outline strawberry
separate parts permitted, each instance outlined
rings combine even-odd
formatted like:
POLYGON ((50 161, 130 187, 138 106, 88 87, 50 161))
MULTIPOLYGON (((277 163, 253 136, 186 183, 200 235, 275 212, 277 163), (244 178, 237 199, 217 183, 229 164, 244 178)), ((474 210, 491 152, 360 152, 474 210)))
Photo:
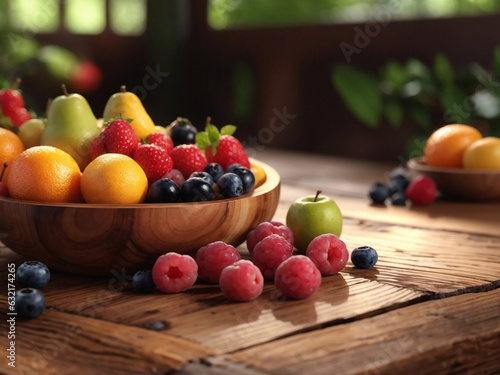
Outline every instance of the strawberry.
POLYGON ((205 153, 208 163, 219 163, 225 171, 231 165, 237 163, 247 168, 251 168, 248 157, 241 143, 234 137, 232 135, 236 129, 236 126, 228 125, 222 127, 220 132, 214 125, 208 124, 205 132, 198 133, 196 137, 196 142, 200 149, 206 149, 205 153))
POLYGON ((26 108, 22 107, 20 108, 15 108, 10 114, 10 118, 13 125, 19 127, 25 122, 31 119, 32 117, 26 108))
POLYGON ((173 150, 174 146, 172 139, 167 135, 162 133, 151 133, 146 140, 146 143, 153 144, 157 145, 163 148, 170 154, 173 150))
POLYGON ((175 147, 170 155, 173 158, 174 168, 179 170, 183 175, 185 179, 188 179, 190 175, 194 172, 202 172, 207 164, 207 159, 196 145, 190 144, 183 144, 175 147))
POLYGON ((172 170, 173 164, 172 158, 168 155, 167 151, 159 146, 151 144, 140 144, 135 151, 133 159, 139 164, 144 171, 148 179, 149 184, 163 177, 168 172, 172 170))
POLYGON ((104 142, 104 138, 102 134, 94 138, 90 145, 90 155, 92 160, 103 154, 107 153, 107 150, 104 142))
POLYGON ((106 126, 102 134, 106 148, 108 153, 117 153, 126 155, 133 158, 134 153, 138 146, 138 141, 137 136, 130 123, 125 120, 117 118, 106 126))

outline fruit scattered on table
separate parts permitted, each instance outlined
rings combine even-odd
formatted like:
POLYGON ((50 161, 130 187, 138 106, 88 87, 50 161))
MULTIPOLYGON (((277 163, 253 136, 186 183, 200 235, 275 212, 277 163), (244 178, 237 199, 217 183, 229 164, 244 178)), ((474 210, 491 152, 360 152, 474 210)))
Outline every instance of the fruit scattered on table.
POLYGON ((188 255, 183 255, 171 252, 159 257, 156 261, 153 267, 152 272, 154 282, 159 290, 166 293, 175 293, 189 289, 195 282, 197 278, 198 267, 194 259, 188 255))
POLYGON ((281 263, 293 255, 293 247, 283 236, 276 234, 271 234, 263 239, 255 245, 251 255, 252 261, 261 271, 264 278, 268 280, 274 280, 276 270, 281 263))
POLYGON ((156 285, 153 279, 151 270, 140 270, 142 271, 137 271, 134 275, 132 279, 133 286, 138 293, 145 294, 152 293, 156 289, 156 285))
POLYGON ((45 298, 43 294, 36 289, 30 288, 22 288, 24 289, 17 290, 15 294, 15 310, 19 317, 29 319, 33 319, 38 317, 44 312, 45 308, 45 298))
POLYGON ((194 144, 196 135, 198 132, 197 130, 187 118, 179 117, 171 123, 169 127, 170 129, 170 136, 175 146, 183 144, 194 144))
POLYGON ((304 299, 309 297, 317 291, 321 283, 321 273, 309 257, 302 255, 297 255, 288 258, 280 264, 275 273, 275 282, 276 288, 282 292, 287 297, 295 299, 304 299))
POLYGON ((190 175, 194 172, 199 172, 203 171, 207 163, 206 157, 202 153, 200 149, 196 145, 190 144, 183 144, 175 147, 172 151, 170 155, 173 161, 173 168, 179 170, 183 175, 185 179, 188 179, 190 175))
POLYGON ((418 177, 411 181, 405 192, 406 198, 410 200, 412 204, 419 205, 428 205, 434 202, 436 198, 436 186, 433 180, 427 176, 423 175, 418 177))
POLYGON ((277 234, 283 237, 292 245, 294 244, 294 239, 292 230, 282 223, 275 221, 270 222, 264 222, 259 224, 255 229, 248 233, 246 240, 247 242, 247 247, 251 255, 252 254, 254 247, 262 240, 272 234, 277 234))
POLYGON ((363 246, 354 249, 351 254, 351 260, 356 268, 367 269, 372 268, 376 264, 378 259, 378 255, 375 249, 369 246, 363 246))
POLYGON ((22 152, 12 163, 8 168, 10 172, 8 176, 7 185, 8 190, 11 197, 17 199, 47 202, 55 202, 78 203, 82 201, 82 196, 80 186, 81 178, 82 174, 78 165, 74 159, 67 153, 57 148, 49 146, 36 146, 28 149, 22 152))
POLYGON ((329 234, 324 234, 317 237, 311 241, 307 248, 306 256, 310 258, 319 270, 322 275, 333 275, 343 270, 349 258, 349 254, 344 242, 337 237, 336 235, 328 233, 329 234))
POLYGON ((162 147, 152 144, 141 144, 135 151, 133 158, 140 166, 146 174, 149 184, 161 178, 173 168, 173 162, 167 151, 162 147))
POLYGON ((377 182, 376 182, 371 186, 368 194, 373 203, 378 204, 384 204, 387 199, 390 195, 390 190, 386 185, 385 183, 379 181, 377 182))
POLYGON ((472 143, 465 151, 463 157, 463 164, 464 168, 468 168, 490 170, 500 170, 500 138, 494 137, 486 137, 472 143))
POLYGON ((209 282, 218 283, 222 271, 225 268, 240 260, 241 256, 232 245, 227 244, 221 241, 216 241, 201 248, 197 251, 195 259, 198 266, 198 275, 200 279, 209 282))
POLYGON ((166 178, 162 178, 157 180, 150 185, 148 189, 146 200, 149 203, 174 203, 179 201, 180 195, 180 190, 177 184, 173 180, 166 178))
POLYGON ((49 282, 50 278, 50 272, 48 268, 44 263, 37 261, 26 261, 20 265, 17 269, 16 274, 16 278, 23 288, 33 288, 38 289, 43 287, 49 282))
POLYGON ((98 157, 91 162, 84 171, 81 178, 81 190, 83 197, 87 203, 124 204, 130 204, 141 203, 145 200, 148 189, 148 180, 145 173, 138 163, 126 155, 119 154, 107 153, 98 157))
POLYGON ((212 187, 208 182, 200 178, 195 177, 191 178, 188 178, 184 183, 181 188, 180 195, 181 201, 186 202, 199 202, 210 201, 213 195, 213 191, 212 187))
POLYGON ((220 287, 224 295, 227 298, 231 300, 244 302, 253 300, 262 294, 264 281, 261 271, 251 262, 247 260, 240 260, 224 268, 221 273, 219 281, 220 287))
POLYGON ((217 181, 217 185, 221 194, 226 198, 232 198, 237 197, 243 194, 243 185, 242 181, 239 176, 233 173, 224 173, 217 181))
POLYGON ((406 206, 406 196, 404 192, 396 192, 391 195, 390 199, 393 206, 406 206))
POLYGON ((312 240, 321 234, 330 233, 341 236, 343 222, 342 215, 336 203, 330 198, 326 196, 320 196, 321 192, 319 190, 315 196, 308 196, 297 199, 290 207, 287 213, 286 220, 286 225, 292 230, 294 238, 294 244, 301 253, 305 254, 307 247, 312 240))

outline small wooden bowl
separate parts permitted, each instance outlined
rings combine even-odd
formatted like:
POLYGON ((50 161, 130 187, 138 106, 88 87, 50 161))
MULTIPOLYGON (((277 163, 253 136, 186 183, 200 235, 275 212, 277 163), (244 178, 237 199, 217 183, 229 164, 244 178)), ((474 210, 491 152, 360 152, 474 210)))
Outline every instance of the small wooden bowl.
POLYGON ((500 200, 500 171, 472 169, 450 168, 436 167, 428 166, 422 158, 416 158, 408 161, 407 165, 411 173, 415 175, 427 175, 435 181, 437 188, 445 198, 454 200, 471 201, 495 201, 500 200))
POLYGON ((31 259, 44 262, 49 268, 76 274, 105 276, 114 270, 121 274, 123 269, 129 274, 140 269, 150 269, 157 257, 168 252, 193 253, 202 246, 218 240, 238 246, 245 240, 247 233, 260 223, 271 219, 277 208, 280 192, 280 179, 278 173, 269 165, 253 160, 255 164, 260 164, 266 172, 266 180, 251 193, 237 198, 195 203, 117 205, 83 204, 55 204, 16 200, 9 198, 0 197, 0 240, 12 250, 31 259))

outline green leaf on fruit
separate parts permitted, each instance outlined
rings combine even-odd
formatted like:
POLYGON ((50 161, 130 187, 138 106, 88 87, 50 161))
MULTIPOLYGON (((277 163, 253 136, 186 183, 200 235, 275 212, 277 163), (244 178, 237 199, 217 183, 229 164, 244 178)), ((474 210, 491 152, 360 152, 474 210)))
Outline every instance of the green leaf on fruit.
POLYGON ((220 132, 222 136, 223 135, 232 135, 234 134, 236 130, 236 126, 232 125, 226 125, 222 127, 220 132))
POLYGON ((219 131, 216 126, 210 124, 206 126, 206 131, 208 134, 209 139, 211 144, 217 143, 218 144, 220 136, 219 131))
POLYGON ((130 118, 128 118, 124 120, 129 123, 129 124, 134 120, 130 118))
POLYGON ((208 148, 211 145, 208 133, 204 132, 200 132, 196 134, 195 141, 199 148, 203 150, 204 149, 208 148))

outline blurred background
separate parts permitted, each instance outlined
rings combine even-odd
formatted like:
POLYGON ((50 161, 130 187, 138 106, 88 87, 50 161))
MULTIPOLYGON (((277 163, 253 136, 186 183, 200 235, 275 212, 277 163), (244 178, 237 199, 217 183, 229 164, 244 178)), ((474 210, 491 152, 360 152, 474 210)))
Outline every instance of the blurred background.
POLYGON ((236 135, 248 149, 250 156, 267 147, 271 147, 351 157, 392 161, 418 155, 426 136, 434 129, 450 122, 472 123, 486 133, 497 134, 500 127, 500 49, 500 0, 312 0, 1 0, 0 5, 0 86, 7 87, 19 76, 28 108, 43 116, 48 98, 60 95, 60 83, 66 83, 70 91, 82 93, 100 118, 107 99, 124 84, 139 96, 155 122, 165 126, 178 116, 187 117, 201 130, 208 115, 220 126, 230 123, 239 126, 236 135))

